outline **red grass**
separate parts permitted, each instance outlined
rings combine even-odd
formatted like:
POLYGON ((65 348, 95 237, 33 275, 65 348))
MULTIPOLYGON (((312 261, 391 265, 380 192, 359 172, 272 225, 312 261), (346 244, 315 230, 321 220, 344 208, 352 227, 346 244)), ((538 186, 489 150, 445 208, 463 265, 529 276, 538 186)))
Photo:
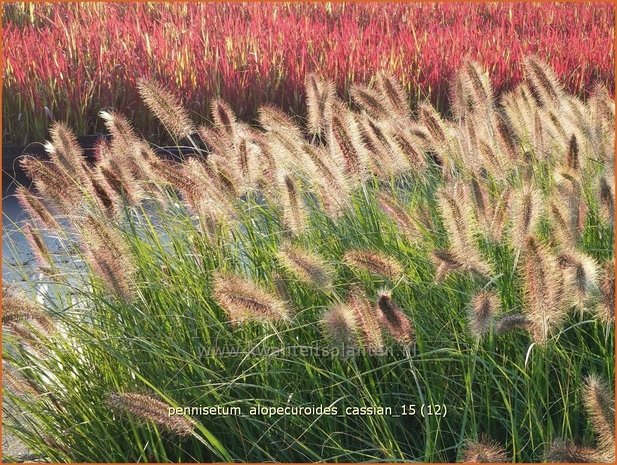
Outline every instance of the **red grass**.
POLYGON ((46 125, 44 107, 49 107, 56 118, 66 120, 82 134, 103 127, 96 115, 102 107, 113 107, 128 114, 147 135, 158 128, 140 104, 135 82, 141 76, 154 76, 179 95, 190 110, 205 116, 211 98, 221 95, 243 117, 251 117, 260 103, 273 102, 292 112, 303 112, 303 84, 306 73, 314 70, 335 80, 340 91, 351 81, 368 81, 378 69, 388 69, 401 79, 413 97, 429 96, 438 106, 445 107, 450 77, 467 54, 487 66, 497 91, 513 86, 522 76, 521 56, 533 52, 549 62, 571 91, 586 94, 597 80, 614 87, 614 11, 611 5, 557 4, 501 4, 179 4, 108 4, 4 5, 4 141, 23 141, 43 138, 46 125))

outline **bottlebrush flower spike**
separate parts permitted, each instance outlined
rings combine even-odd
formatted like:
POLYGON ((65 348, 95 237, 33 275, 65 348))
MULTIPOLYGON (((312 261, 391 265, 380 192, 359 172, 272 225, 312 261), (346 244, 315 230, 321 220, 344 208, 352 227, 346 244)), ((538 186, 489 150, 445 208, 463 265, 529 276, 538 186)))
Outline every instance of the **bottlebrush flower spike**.
POLYGON ((379 275, 387 278, 393 281, 399 278, 403 275, 404 271, 401 265, 394 259, 378 251, 365 249, 354 249, 344 252, 343 261, 350 267, 362 270, 375 275, 379 275))
POLYGON ((32 251, 38 265, 45 270, 51 270, 54 266, 54 262, 52 256, 39 231, 34 228, 32 224, 26 223, 23 229, 23 233, 32 251))
POLYGON ((398 80, 390 73, 381 70, 377 75, 377 88, 384 97, 388 104, 388 108, 393 116, 396 115, 405 118, 409 116, 410 112, 407 93, 403 88, 398 80))
POLYGON ((37 397, 42 394, 38 388, 29 380, 19 373, 19 371, 11 366, 3 360, 2 366, 3 382, 6 388, 10 389, 11 393, 21 397, 24 396, 37 397))
POLYGON ((308 129, 311 134, 321 137, 325 137, 329 130, 330 124, 332 117, 332 107, 336 96, 334 84, 330 80, 319 79, 316 74, 309 74, 305 81, 305 87, 308 116, 308 129))
POLYGON ((356 84, 351 87, 350 94, 357 105, 369 115, 373 119, 379 121, 388 120, 393 116, 389 110, 387 101, 384 96, 365 86, 356 84))
POLYGON ((414 220, 404 207, 390 195, 384 192, 380 192, 378 195, 378 202, 381 209, 397 226, 400 232, 411 241, 415 241, 419 239, 420 233, 414 220))
POLYGON ((462 463, 499 463, 508 461, 505 449, 498 443, 486 437, 483 437, 479 440, 468 440, 464 448, 462 463))
POLYGON ((583 400, 587 412, 590 417, 598 439, 598 448, 602 455, 608 459, 607 462, 612 463, 615 458, 615 404, 613 392, 606 381, 595 375, 589 375, 586 380, 583 400))
POLYGON ((584 463, 603 462, 600 458, 597 450, 588 447, 580 446, 571 442, 560 439, 555 439, 552 443, 546 457, 546 462, 557 463, 584 463))
POLYGON ((385 291, 380 291, 378 295, 378 300, 377 305, 380 312, 379 321, 383 329, 389 333, 393 339, 403 345, 407 345, 414 341, 414 329, 412 324, 408 317, 403 313, 393 301, 389 292, 385 291))
POLYGON ((239 276, 219 274, 215 275, 213 283, 213 297, 227 314, 233 324, 241 324, 252 321, 263 322, 275 322, 289 319, 289 311, 284 302, 280 300, 255 283, 239 276))
POLYGON ((534 56, 529 56, 524 59, 524 63, 528 82, 539 105, 547 107, 559 106, 560 101, 563 97, 563 90, 556 75, 551 67, 541 60, 534 56))
POLYGON ((544 205, 540 191, 529 185, 518 190, 514 196, 511 213, 512 221, 512 229, 511 234, 512 240, 516 247, 522 247, 528 237, 532 235, 536 229, 543 211, 543 205, 544 205))
MULTIPOLYGON (((219 99, 212 101, 211 110, 215 127, 222 133, 226 135, 226 140, 232 142, 236 140, 238 135, 238 130, 237 126, 238 124, 235 113, 227 103, 219 99)), ((219 154, 224 155, 224 152, 219 154)))
POLYGON ((321 323, 328 335, 335 344, 340 347, 356 347, 357 327, 356 317, 352 308, 345 304, 339 304, 332 307, 325 312, 322 318, 321 323))
POLYGON ((289 271, 300 280, 321 289, 328 290, 332 285, 332 279, 333 271, 329 265, 320 257, 314 254, 288 244, 285 244, 277 254, 278 259, 285 269, 289 271))
POLYGON ((60 225, 41 200, 40 200, 31 192, 27 188, 20 186, 16 189, 16 193, 15 195, 20 206, 29 214, 30 218, 39 222, 39 224, 51 231, 60 231, 60 225))
POLYGON ((105 401, 109 407, 118 412, 129 414, 139 421, 152 423, 177 436, 189 436, 193 434, 194 428, 193 422, 181 415, 169 415, 170 406, 167 404, 151 396, 135 393, 111 393, 106 396, 105 401))
POLYGON ((333 158, 345 168, 345 172, 349 178, 358 181, 365 177, 369 156, 363 143, 360 131, 354 116, 348 109, 339 104, 334 107, 329 139, 329 145, 333 158))
POLYGON ((87 215, 79 224, 81 235, 80 245, 87 261, 96 275, 101 279, 107 292, 129 303, 135 296, 135 278, 136 267, 132 259, 131 251, 122 236, 101 220, 91 215, 87 215))
POLYGON ((557 258, 559 264, 564 272, 564 282, 568 299, 582 310, 586 307, 587 302, 591 295, 596 293, 599 284, 598 279, 600 272, 598 263, 591 257, 574 249, 570 249, 561 252, 557 258))
POLYGON ((57 331, 57 327, 53 321, 36 302, 28 298, 21 292, 12 288, 7 287, 3 287, 2 292, 2 323, 13 328, 17 328, 22 327, 27 330, 24 326, 24 323, 34 323, 47 333, 52 334, 57 331))
POLYGON ((362 345, 371 352, 378 352, 384 348, 384 343, 379 318, 375 309, 371 304, 362 290, 354 287, 351 291, 347 300, 347 304, 353 313, 362 345))
POLYGON ((83 185, 86 189, 88 186, 88 168, 85 162, 83 151, 79 145, 76 137, 74 133, 66 124, 59 122, 55 122, 50 126, 51 143, 45 144, 51 156, 51 160, 61 169, 73 174, 83 185))
POLYGON ((289 172, 281 171, 277 175, 277 193, 282 209, 284 226, 289 233, 293 235, 297 235, 303 232, 306 226, 307 219, 307 215, 296 178, 289 172))
POLYGON ((268 105, 262 105, 258 111, 258 117, 260 125, 268 132, 275 132, 285 136, 288 139, 299 141, 303 141, 303 136, 302 132, 296 123, 289 116, 279 109, 274 106, 268 105))
POLYGON ((595 310, 596 313, 602 321, 606 324, 612 325, 614 323, 615 309, 615 278, 614 263, 609 261, 602 269, 600 284, 600 299, 595 310))
POLYGON ((600 201, 600 213, 604 221, 612 225, 615 220, 615 212, 614 208, 615 204, 614 187, 614 176, 611 172, 611 175, 605 174, 599 177, 597 190, 600 201))
POLYGON ((68 216, 74 215, 83 202, 83 197, 75 180, 70 177, 67 173, 63 171, 55 164, 47 162, 43 162, 31 156, 26 156, 20 160, 21 166, 29 178, 33 181, 37 191, 47 200, 51 202, 58 211, 68 216))
POLYGON ((515 329, 519 329, 530 330, 530 320, 523 314, 513 314, 502 317, 496 321, 495 326, 495 334, 499 335, 510 331, 515 329))
POLYGON ((141 96, 143 100, 150 110, 155 114, 171 135, 179 140, 187 137, 196 131, 187 112, 180 102, 178 98, 155 81, 142 78, 140 78, 137 85, 141 96))
POLYGON ((471 300, 469 320, 471 332, 477 337, 480 338, 484 336, 488 331, 495 315, 500 312, 500 308, 501 308, 499 296, 493 291, 482 291, 475 294, 471 300))
POLYGON ((558 265, 556 258, 546 247, 542 245, 533 237, 528 237, 525 242, 522 257, 522 272, 524 283, 524 289, 525 315, 529 318, 532 335, 537 343, 545 343, 551 331, 561 323, 565 317, 565 311, 563 291, 564 287, 564 280, 563 273, 558 265))

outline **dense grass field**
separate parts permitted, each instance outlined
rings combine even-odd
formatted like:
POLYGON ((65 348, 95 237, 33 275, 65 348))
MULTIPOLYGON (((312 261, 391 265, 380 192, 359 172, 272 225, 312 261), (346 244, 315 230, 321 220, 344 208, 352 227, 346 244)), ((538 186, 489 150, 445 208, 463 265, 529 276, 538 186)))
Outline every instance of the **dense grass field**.
POLYGON ((412 104, 427 96, 440 110, 447 111, 449 83, 467 55, 480 62, 491 73, 493 85, 498 92, 510 89, 521 81, 523 72, 522 57, 534 53, 546 60, 560 76, 567 90, 585 98, 597 82, 605 83, 612 92, 614 81, 614 10, 612 4, 438 4, 208 4, 133 4, 95 3, 65 4, 3 3, 3 143, 25 144, 42 140, 52 117, 70 124, 80 136, 105 128, 97 113, 104 107, 125 112, 139 131, 160 144, 165 133, 152 122, 139 99, 137 83, 140 78, 156 78, 180 96, 193 117, 205 117, 214 98, 223 98, 242 119, 252 120, 261 104, 275 104, 293 115, 304 115, 303 81, 307 73, 314 72, 333 81, 344 99, 350 100, 345 91, 352 83, 369 81, 380 69, 392 73, 409 93, 412 104))
POLYGON ((302 122, 273 106, 260 106, 257 125, 245 124, 222 99, 211 104, 211 126, 198 126, 177 95, 152 80, 138 80, 139 95, 177 143, 194 152, 180 160, 158 156, 120 112, 100 113, 112 140, 98 144, 95 164, 87 164, 70 128, 62 122, 51 125, 47 160, 25 156, 21 162, 33 183, 16 194, 31 219, 21 227, 38 259, 38 277, 3 289, 4 375, 11 388, 5 392, 5 427, 47 461, 427 461, 614 461, 614 266, 614 100, 606 89, 597 85, 586 102, 567 91, 547 64, 532 56, 525 59, 525 82, 496 97, 487 71, 474 61, 466 60, 453 77, 449 118, 424 101, 411 108, 402 84, 386 72, 375 75, 372 86, 351 85, 352 107, 342 101, 334 83, 314 75, 305 76, 308 113, 302 122), (209 407, 206 413, 184 407, 209 407))

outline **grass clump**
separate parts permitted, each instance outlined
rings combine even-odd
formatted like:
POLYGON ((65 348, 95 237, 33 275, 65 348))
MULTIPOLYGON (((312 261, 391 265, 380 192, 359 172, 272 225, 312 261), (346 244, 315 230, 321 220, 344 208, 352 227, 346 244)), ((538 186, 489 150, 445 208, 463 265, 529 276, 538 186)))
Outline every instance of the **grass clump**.
POLYGON ((44 459, 55 461, 485 461, 540 461, 546 456, 607 458, 614 427, 605 413, 614 406, 601 379, 614 377, 613 190, 614 103, 601 88, 586 103, 564 91, 553 72, 535 58, 528 59, 528 81, 497 99, 487 75, 477 63, 466 62, 453 84, 454 114, 448 119, 424 102, 413 115, 400 85, 388 75, 379 75, 376 87, 353 87, 354 107, 345 106, 332 91, 332 84, 313 75, 307 79, 309 132, 273 106, 260 109, 260 128, 241 123, 223 101, 213 104, 214 127, 194 127, 176 99, 155 82, 141 83, 145 99, 177 140, 194 151, 180 160, 162 158, 140 139, 120 114, 102 114, 112 138, 98 146, 95 164, 87 164, 68 126, 53 126, 48 161, 27 157, 22 162, 35 187, 19 190, 18 197, 31 218, 26 231, 41 258, 36 278, 27 278, 21 291, 5 289, 4 362, 13 387, 6 395, 5 426, 44 459), (294 415, 262 414, 256 407, 320 407, 339 414, 294 415), (347 408, 392 407, 397 415, 347 415, 347 408), (183 407, 240 408, 240 415, 208 415, 183 407), (63 259, 42 250, 44 242, 35 238, 44 236, 63 259), (165 410, 181 408, 182 416, 168 416, 165 410), (597 447, 591 440, 594 428, 600 434, 597 447))

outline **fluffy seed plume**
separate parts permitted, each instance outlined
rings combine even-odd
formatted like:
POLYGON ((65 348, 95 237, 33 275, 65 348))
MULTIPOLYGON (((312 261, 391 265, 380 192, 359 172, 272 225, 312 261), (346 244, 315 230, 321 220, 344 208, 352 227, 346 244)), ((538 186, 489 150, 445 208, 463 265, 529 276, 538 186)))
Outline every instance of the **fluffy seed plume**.
POLYGON ((575 173, 579 171, 580 167, 579 150, 577 139, 575 134, 572 134, 569 140, 568 149, 566 156, 566 166, 570 171, 575 173))
POLYGON ((533 55, 525 58, 524 63, 530 89, 537 100, 539 105, 549 107, 558 105, 563 95, 563 91, 556 75, 550 66, 533 55))
POLYGON ((19 186, 16 191, 15 195, 20 206, 26 211, 33 220, 37 220, 41 225, 52 231, 58 231, 61 227, 56 220, 43 203, 31 192, 23 186, 19 186))
POLYGON ((332 118, 332 107, 335 96, 335 90, 334 85, 331 81, 319 79, 315 74, 309 74, 306 79, 305 84, 305 88, 307 97, 308 127, 310 133, 317 136, 325 136, 329 129, 330 122, 332 118))
POLYGON ((382 95, 384 96, 389 108, 393 115, 397 115, 401 117, 407 117, 409 114, 408 98, 407 94, 397 79, 385 72, 379 72, 377 75, 377 88, 382 95))
POLYGON ((562 322, 565 316, 563 289, 563 274, 554 255, 544 246, 538 243, 535 238, 530 237, 526 240, 523 251, 522 270, 524 285, 525 314, 529 318, 532 335, 539 344, 547 341, 550 332, 562 322))
POLYGON ((11 393, 21 397, 22 396, 28 396, 35 397, 41 394, 41 393, 34 385, 31 381, 26 378, 17 370, 3 360, 2 367, 3 367, 2 374, 4 389, 8 389, 11 393))
POLYGON ((393 339, 403 345, 407 345, 414 340, 414 329, 412 324, 408 317, 403 313, 393 301, 389 292, 385 291, 380 291, 377 304, 380 311, 379 317, 379 321, 383 329, 389 333, 393 339))
POLYGON ((615 209, 614 211, 615 201, 613 180, 613 176, 609 177, 606 175, 601 175, 598 180, 598 192, 600 203, 600 214, 605 221, 611 225, 613 225, 615 218, 615 209))
POLYGON ((23 228, 23 233, 32 251, 36 261, 43 269, 50 269, 54 267, 53 259, 51 253, 38 230, 31 224, 28 223, 23 228))
POLYGON ((503 317, 496 321, 495 326, 495 333, 498 335, 517 329, 529 330, 530 322, 526 315, 522 314, 511 314, 503 317))
POLYGON ((385 120, 390 118, 391 116, 388 106, 388 102, 381 94, 374 91, 363 85, 353 85, 350 90, 350 93, 356 104, 372 118, 376 120, 385 120))
POLYGON ((512 241, 518 248, 522 247, 527 237, 533 234, 539 222, 542 212, 542 208, 543 204, 540 192, 536 189, 529 186, 525 186, 514 195, 511 214, 512 218, 512 241))
POLYGON ((327 289, 331 287, 333 271, 329 265, 320 257, 314 254, 288 244, 282 247, 277 256, 281 264, 298 279, 306 283, 311 284, 318 288, 327 289))
POLYGON ((609 262, 604 266, 602 270, 599 288, 600 288, 600 298, 595 310, 596 313, 600 319, 602 321, 606 324, 614 324, 615 300, 615 275, 613 262, 609 262))
POLYGON ((281 171, 278 175, 278 182, 277 191, 280 202, 282 208, 284 225, 289 233, 296 235, 304 231, 306 224, 306 212, 299 187, 295 178, 288 172, 281 171))
POLYGON ((321 323, 327 334, 334 344, 340 347, 354 347, 356 343, 357 330, 356 323, 356 318, 352 309, 347 304, 340 304, 332 307, 325 312, 322 318, 321 323))
POLYGON ((412 217, 401 204, 390 195, 381 191, 378 196, 378 201, 379 205, 386 215, 398 226, 398 230, 404 234, 409 240, 413 241, 417 240, 420 234, 415 222, 412 217))
POLYGON ((177 97, 168 91, 155 81, 141 78, 138 82, 139 93, 147 106, 158 118, 172 136, 178 139, 186 138, 196 131, 190 119, 188 113, 182 105, 177 97))
POLYGON ((341 105, 337 105, 334 109, 331 128, 330 129, 329 146, 332 152, 333 158, 345 168, 345 173, 352 179, 357 181, 361 179, 365 176, 368 163, 368 154, 362 140, 361 133, 356 120, 352 113, 346 108, 341 105))
POLYGON ((550 463, 591 463, 599 461, 598 452, 594 449, 588 447, 580 446, 571 442, 560 439, 556 439, 552 442, 546 457, 546 461, 550 463))
POLYGON ((37 191, 47 200, 51 202, 55 208, 64 214, 69 215, 75 214, 83 202, 83 198, 75 179, 71 178, 69 174, 61 169, 57 164, 42 161, 32 156, 26 156, 19 161, 27 176, 33 181, 37 191))
POLYGON ((354 249, 346 251, 343 257, 344 262, 350 267, 363 270, 369 273, 385 277, 391 280, 395 280, 401 277, 404 272, 402 267, 395 259, 374 250, 358 249, 354 249))
POLYGON ((492 291, 480 291, 473 296, 471 300, 469 320, 471 332, 477 337, 482 337, 489 331, 493 318, 500 310, 500 300, 498 295, 492 291))
POLYGON ((584 404, 598 438, 598 445, 600 450, 605 453, 610 454, 612 458, 611 462, 614 461, 615 447, 615 405, 613 391, 609 386, 607 382, 595 375, 590 375, 586 380, 584 392, 584 404))
POLYGON ((258 117, 260 125, 268 132, 272 132, 284 135, 286 139, 299 140, 303 140, 302 132, 296 123, 288 115, 278 108, 270 105, 262 105, 258 111, 258 117))
POLYGON ((598 288, 598 279, 600 272, 598 263, 590 256, 576 250, 573 249, 562 252, 558 257, 558 262, 564 272, 564 283, 567 289, 567 295, 574 305, 578 306, 582 309, 586 307, 586 303, 591 294, 595 292, 598 288))
POLYGON ((2 319, 3 325, 14 327, 23 326, 24 323, 29 324, 33 323, 46 333, 51 334, 56 331, 56 326, 52 319, 42 310, 40 306, 20 292, 7 287, 3 287, 2 298, 2 319))
POLYGON ((450 250, 442 249, 437 249, 432 252, 431 257, 434 265, 436 269, 436 273, 434 279, 436 283, 440 283, 447 277, 449 273, 456 271, 466 271, 471 273, 476 276, 488 276, 490 273, 490 268, 484 262, 468 257, 463 257, 459 254, 450 250))
POLYGON ((499 463, 508 461, 505 449, 498 443, 488 438, 484 437, 478 440, 470 440, 466 442, 463 452, 462 463, 499 463))
POLYGON ((134 277, 136 270, 129 247, 120 234, 102 221, 89 214, 80 224, 81 230, 81 247, 86 259, 93 271, 101 280, 109 294, 114 295, 126 301, 131 301, 135 295, 135 282, 134 277))
POLYGON ((170 406, 167 404, 151 396, 135 393, 112 393, 107 395, 105 400, 107 405, 114 410, 121 413, 127 413, 136 419, 143 422, 152 423, 173 434, 179 436, 190 436, 194 430, 194 423, 181 415, 169 415, 170 406))
POLYGON ((365 348, 371 352, 378 352, 383 349, 384 343, 380 323, 380 319, 375 309, 362 290, 358 288, 353 288, 347 300, 347 304, 353 312, 354 318, 356 322, 361 343, 365 348))
POLYGON ((289 312, 286 304, 255 283, 239 276, 218 274, 214 278, 213 291, 213 297, 230 318, 232 324, 254 321, 263 322, 273 322, 289 319, 289 312))
POLYGON ((77 141, 76 135, 66 124, 55 121, 50 128, 51 142, 45 145, 51 156, 52 161, 60 168, 73 175, 86 187, 88 187, 88 171, 83 152, 77 141))
POLYGON ((215 127, 227 136, 228 141, 232 142, 236 140, 238 131, 236 115, 228 104, 221 100, 217 99, 212 102, 211 109, 215 127))

